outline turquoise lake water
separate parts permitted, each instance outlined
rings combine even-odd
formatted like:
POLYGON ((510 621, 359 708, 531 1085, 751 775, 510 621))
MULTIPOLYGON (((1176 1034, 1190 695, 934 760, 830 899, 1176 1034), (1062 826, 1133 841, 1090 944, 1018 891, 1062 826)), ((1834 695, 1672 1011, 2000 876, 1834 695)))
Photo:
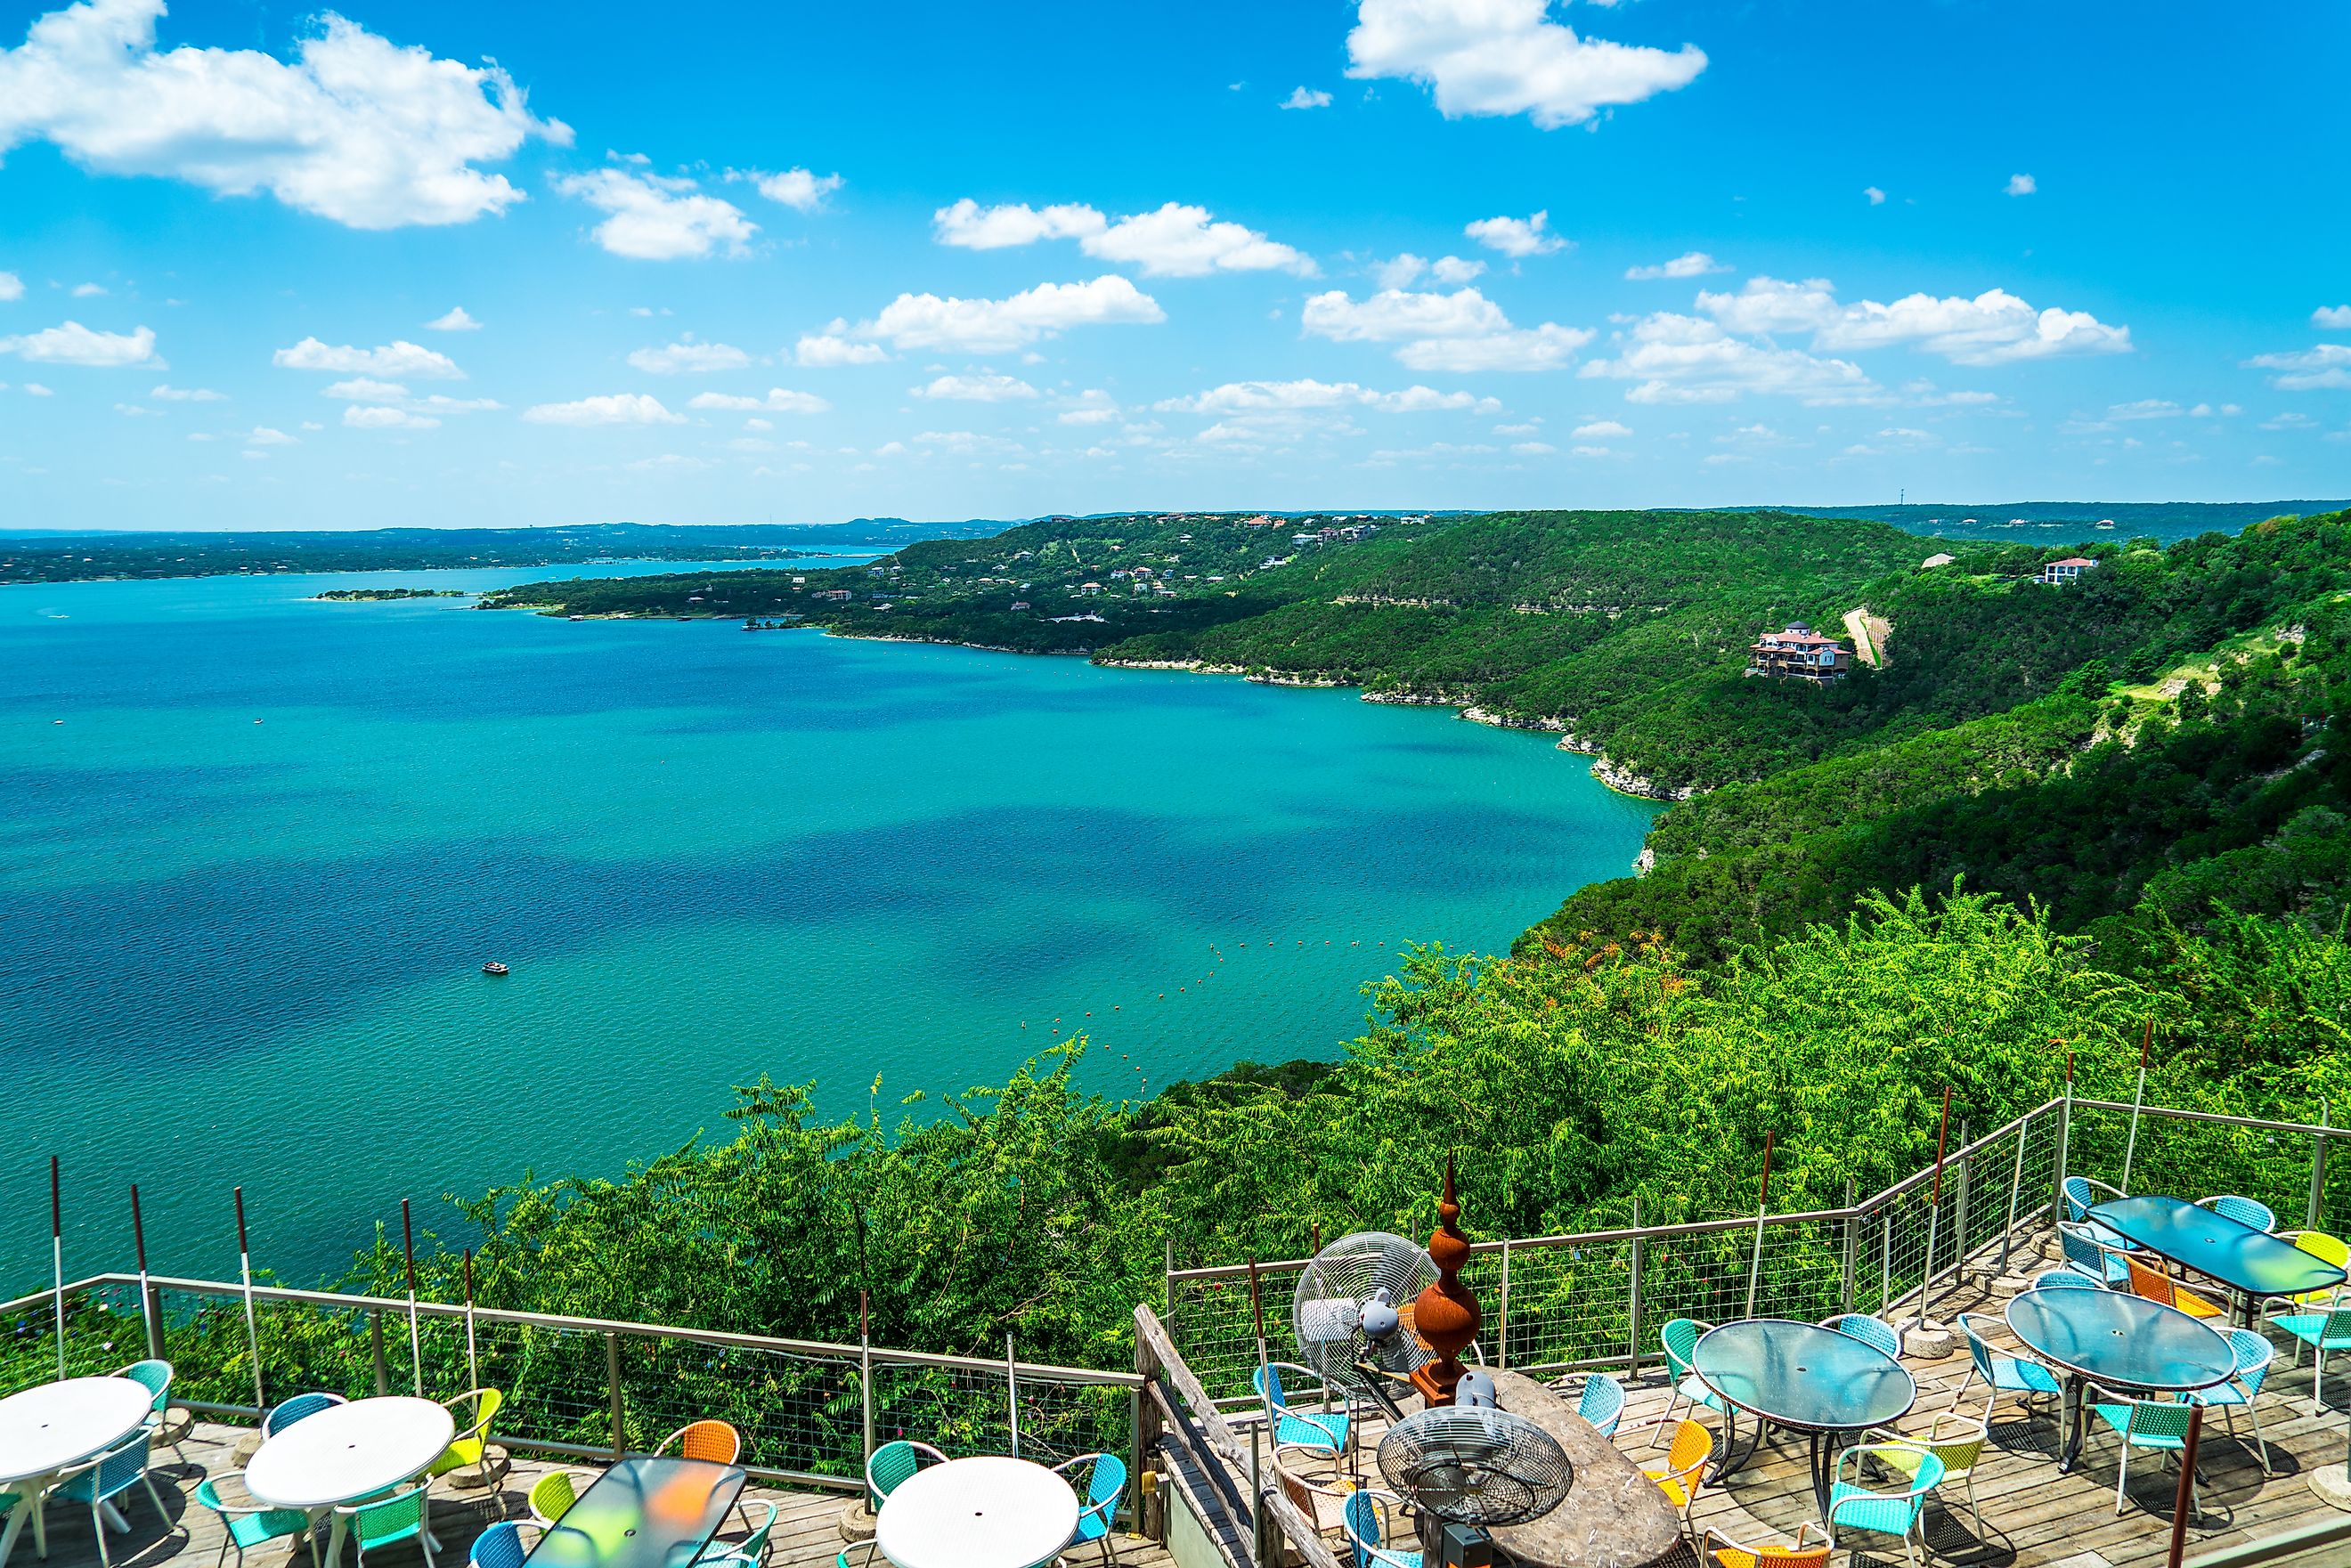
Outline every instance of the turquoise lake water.
POLYGON ((332 1273, 398 1207, 538 1174, 613 1171, 726 1124, 733 1082, 814 1080, 828 1110, 862 1109, 876 1072, 886 1106, 906 1092, 993 1082, 1074 1030, 1092 1034, 1087 1082, 1117 1095, 1254 1061, 1334 1055, 1403 942, 1495 950, 1581 883, 1625 873, 1655 809, 1610 793, 1546 740, 1339 694, 958 649, 740 631, 734 622, 580 622, 472 610, 465 600, 325 605, 308 597, 344 586, 495 587, 547 576, 539 570, 0 587, 0 1294, 37 1286, 47 1270, 47 1156, 64 1160, 68 1273, 129 1267, 128 1183, 139 1182, 157 1268, 234 1278, 233 1184, 246 1186, 256 1263, 299 1281, 332 1273))

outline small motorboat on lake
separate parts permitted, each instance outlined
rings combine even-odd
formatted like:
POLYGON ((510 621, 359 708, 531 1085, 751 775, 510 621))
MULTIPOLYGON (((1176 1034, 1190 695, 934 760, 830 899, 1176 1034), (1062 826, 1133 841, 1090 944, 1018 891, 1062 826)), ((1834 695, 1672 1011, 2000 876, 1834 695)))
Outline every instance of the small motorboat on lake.
POLYGON ((484 975, 502 977, 509 973, 508 966, 501 962, 492 961, 484 964, 482 967, 484 975))

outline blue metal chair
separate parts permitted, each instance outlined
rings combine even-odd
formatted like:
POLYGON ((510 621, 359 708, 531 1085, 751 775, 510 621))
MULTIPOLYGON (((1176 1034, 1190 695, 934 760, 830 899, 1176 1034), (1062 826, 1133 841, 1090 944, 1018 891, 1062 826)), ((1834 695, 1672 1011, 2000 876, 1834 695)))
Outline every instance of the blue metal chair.
POLYGON ((102 1564, 111 1568, 101 1510, 106 1504, 135 1485, 141 1485, 168 1526, 171 1519, 148 1474, 152 1431, 143 1426, 130 1438, 69 1474, 52 1494, 63 1500, 88 1504, 102 1564))
POLYGON ((169 1388, 173 1376, 173 1368, 168 1361, 150 1359, 134 1363, 120 1370, 116 1375, 141 1385, 154 1396, 148 1424, 157 1436, 169 1444, 183 1462, 187 1458, 179 1438, 186 1434, 184 1426, 177 1435, 167 1429, 169 1388))
POLYGON ((1896 1536, 1901 1538, 1907 1561, 1916 1568, 1919 1561, 1914 1537, 1924 1543, 1920 1524, 1927 1494, 1944 1479, 1945 1462, 1930 1450, 1909 1443, 1860 1445, 1844 1450, 1838 1458, 1827 1521, 1833 1551, 1845 1531, 1859 1531, 1896 1536), (1864 1458, 1889 1462, 1911 1483, 1902 1491, 1879 1491, 1844 1479, 1848 1462, 1854 1463, 1857 1477, 1864 1458))
POLYGON ((878 1513, 884 1500, 895 1488, 925 1464, 946 1463, 946 1455, 934 1447, 911 1440, 900 1439, 879 1445, 867 1461, 865 1476, 870 1511, 878 1513))
POLYGON ((512 1521, 500 1521, 485 1529, 474 1541, 469 1555, 470 1568, 521 1568, 527 1555, 519 1525, 512 1521))
POLYGON ((298 1537, 308 1533, 310 1518, 305 1510, 274 1508, 256 1503, 230 1504, 220 1495, 220 1482, 233 1479, 241 1481, 242 1472, 233 1471, 201 1481, 194 1492, 196 1501, 220 1517, 223 1527, 223 1542, 215 1567, 234 1546, 240 1566, 246 1551, 275 1540, 298 1537))
MULTIPOLYGON (((2115 1512, 2118 1517, 2124 1510, 2128 1453, 2135 1447, 2184 1454, 2186 1437, 2195 1405, 2189 1401, 2135 1399, 2093 1385, 2088 1392, 2087 1414, 2104 1423, 2120 1437, 2123 1447, 2119 1455, 2115 1512)), ((2190 1479, 2189 1506, 2191 1516, 2197 1511, 2193 1479, 2190 1479)))
POLYGON ((1422 1554, 1418 1550, 1403 1551, 1383 1546, 1389 1528, 1389 1505, 1401 1509, 1402 1500, 1389 1493, 1364 1488, 1349 1495, 1343 1516, 1345 1532, 1353 1552, 1353 1568, 1422 1568, 1422 1554))
POLYGON ((1073 1545, 1097 1540, 1102 1542, 1102 1562, 1115 1563, 1113 1524, 1126 1485, 1127 1470, 1120 1458, 1108 1453, 1095 1453, 1081 1456, 1052 1468, 1066 1477, 1081 1466, 1090 1467, 1073 1545))
POLYGON ((2272 1473, 2255 1399, 2274 1362, 2275 1347, 2265 1336, 2251 1329, 2234 1328, 2222 1331, 2235 1356, 2235 1366, 2229 1382, 2191 1394, 2190 1398, 2205 1406, 2223 1407, 2232 1437, 2235 1434, 2233 1410, 2240 1406, 2249 1409, 2264 1475, 2272 1473))
MULTIPOLYGON (((2325 1355, 2330 1351, 2351 1350, 2351 1308, 2334 1306, 2323 1312, 2277 1315, 2268 1320, 2275 1326, 2294 1336, 2303 1345, 2312 1346, 2315 1354, 2314 1378, 2314 1399, 2323 1405, 2322 1385, 2325 1355)), ((2301 1352, 2299 1344, 2296 1353, 2297 1364, 2301 1352)))
POLYGON ((2085 1222, 2064 1221, 2057 1225, 2060 1249, 2067 1267, 2110 1289, 2127 1289, 2129 1270, 2121 1253, 2128 1249, 2118 1236, 2100 1226, 2085 1222))
POLYGON ((344 1520, 356 1548, 359 1568, 364 1568, 365 1552, 371 1546, 379 1548, 413 1539, 418 1541, 426 1568, 434 1568, 434 1552, 438 1544, 429 1531, 429 1485, 423 1483, 354 1505, 338 1507, 333 1511, 344 1520))
POLYGON ((1983 1418, 1988 1424, 1994 1406, 2002 1393, 2015 1396, 2024 1404, 2029 1416, 2038 1414, 2032 1402, 2039 1396, 2062 1395, 2062 1385, 2056 1375, 2037 1360, 1994 1351, 1974 1323, 1979 1315, 1961 1312, 1955 1320, 1967 1340, 1970 1357, 1970 1370, 1954 1396, 1954 1407, 1979 1375, 1986 1382, 1991 1391, 1983 1418))
POLYGON ((736 1542, 714 1542, 704 1556, 696 1560, 694 1568, 715 1568, 716 1564, 731 1560, 745 1560, 758 1568, 765 1563, 769 1539, 778 1521, 780 1505, 768 1500, 755 1500, 768 1510, 765 1520, 741 1541, 736 1542))
POLYGON ((1328 1391, 1311 1369, 1295 1364, 1267 1363, 1252 1373, 1252 1385, 1263 1401, 1269 1423, 1273 1426, 1276 1444, 1299 1448, 1337 1458, 1348 1450, 1352 1427, 1350 1416, 1328 1410, 1328 1391), (1322 1408, 1307 1411, 1290 1403, 1284 1389, 1283 1373, 1291 1373, 1315 1385, 1322 1408))
POLYGON ((309 1392, 292 1396, 271 1409, 262 1419, 261 1431, 265 1438, 273 1437, 297 1422, 347 1401, 344 1396, 325 1392, 309 1392))
POLYGON ((1902 1351, 1901 1336, 1896 1330, 1874 1316, 1857 1313, 1846 1313, 1823 1320, 1819 1326, 1843 1333, 1870 1345, 1890 1358, 1899 1361, 1902 1351))
POLYGON ((2128 1196, 2116 1187, 2084 1176, 2075 1175, 2065 1177, 2061 1185, 2069 1219, 2077 1223, 2086 1221, 2090 1208, 2102 1202, 2128 1196))
POLYGON ((2061 1268, 2043 1271, 2029 1281, 2028 1288, 2039 1290, 2060 1289, 2102 1289, 2100 1281, 2070 1268, 2061 1268))
POLYGON ((2198 1206, 2211 1208, 2218 1214, 2265 1233, 2274 1231, 2277 1222, 2274 1212, 2266 1205, 2255 1199, 2235 1195, 2220 1195, 2198 1199, 2198 1206))
POLYGON ((1613 1437, 1620 1423, 1627 1402, 1623 1385, 1606 1373, 1593 1372, 1585 1375, 1576 1408, 1577 1415, 1588 1422, 1604 1437, 1613 1437))

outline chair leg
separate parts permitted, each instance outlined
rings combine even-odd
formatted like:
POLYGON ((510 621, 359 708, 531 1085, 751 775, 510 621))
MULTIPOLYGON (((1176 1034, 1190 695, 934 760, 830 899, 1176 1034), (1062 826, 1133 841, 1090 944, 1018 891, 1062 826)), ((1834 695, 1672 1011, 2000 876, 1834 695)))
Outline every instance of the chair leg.
POLYGON ((2118 1458, 2117 1485, 2116 1490, 2116 1504, 2115 1512, 2117 1517, 2123 1514, 2129 1446, 2126 1438, 2122 1445, 2118 1458))
POLYGON ((152 1478, 142 1472, 141 1483, 162 1519, 168 1525, 169 1516, 158 1493, 152 1484, 152 1478))
POLYGON ((2257 1406, 2249 1398, 2247 1405, 2249 1414, 2255 1435, 2262 1469, 2265 1477, 2273 1473, 2267 1454, 2265 1438, 2261 1427, 2257 1406))
POLYGON ((96 1497, 96 1490, 93 1487, 93 1500, 90 1510, 93 1531, 103 1568, 110 1568, 110 1558, 105 1540, 105 1526, 102 1514, 103 1501, 96 1497))
POLYGON ((1983 1536, 1984 1531, 1979 1502, 1973 1489, 1972 1467, 1966 1475, 1966 1490, 1977 1535, 1980 1541, 1983 1536))

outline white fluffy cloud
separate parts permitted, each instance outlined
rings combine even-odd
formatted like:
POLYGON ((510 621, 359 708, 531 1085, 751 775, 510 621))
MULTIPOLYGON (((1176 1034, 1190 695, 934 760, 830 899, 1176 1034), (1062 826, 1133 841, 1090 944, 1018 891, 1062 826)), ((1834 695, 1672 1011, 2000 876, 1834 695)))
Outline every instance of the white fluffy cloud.
POLYGON ((733 204, 701 192, 693 178, 660 176, 636 169, 607 167, 581 174, 560 176, 553 182, 556 191, 577 198, 611 215, 591 231, 599 245, 610 254, 640 260, 697 259, 720 251, 734 258, 749 255, 748 243, 758 228, 733 204))
POLYGON ((20 277, 13 272, 0 271, 0 303, 20 299, 24 293, 24 286, 20 277))
POLYGON ((404 340, 371 349, 329 345, 315 337, 307 337, 296 345, 276 350, 271 361, 277 367, 350 375, 433 380, 463 380, 464 372, 446 356, 404 340))
POLYGON ((2271 385, 2285 392, 2351 388, 2351 345, 2325 342, 2307 350, 2258 355, 2244 362, 2249 367, 2276 371, 2271 378, 2271 385))
POLYGON ((591 426, 626 424, 672 424, 684 423, 683 416, 672 412, 648 393, 620 393, 591 396, 571 402, 534 405, 525 410, 521 417, 528 423, 573 426, 591 426))
POLYGON ((1872 401, 1879 391, 1856 364, 1730 336, 1715 321, 1662 311, 1642 319, 1629 329, 1615 358, 1592 361, 1582 367, 1581 375, 1634 381, 1626 400, 1638 403, 1728 402, 1747 392, 1795 396, 1810 402, 1831 403, 1872 401))
POLYGON ((1311 379, 1284 382, 1256 381, 1227 383, 1190 396, 1156 402, 1155 410, 1226 417, 1280 412, 1365 408, 1387 413, 1462 410, 1491 414, 1501 407, 1498 401, 1462 392, 1442 392, 1421 384, 1394 392, 1379 392, 1353 382, 1329 383, 1311 379))
POLYGON ((217 402, 225 400, 225 394, 211 389, 183 389, 160 383, 148 393, 150 400, 166 402, 217 402))
POLYGON ((1336 290, 1309 298, 1301 314, 1304 332, 1337 340, 1395 343, 1397 361, 1415 370, 1459 373, 1552 370, 1565 365, 1593 334, 1549 323, 1524 329, 1514 327, 1501 309, 1476 288, 1465 287, 1449 294, 1384 290, 1359 302, 1336 290))
POLYGON ((287 61, 256 50, 156 47, 164 0, 88 0, 36 19, 20 47, 0 53, 0 152, 29 141, 48 141, 78 165, 99 173, 170 177, 232 196, 266 191, 286 204, 360 229, 461 223, 503 210, 524 196, 507 179, 475 166, 511 156, 529 137, 568 146, 569 128, 533 117, 513 79, 495 66, 474 68, 396 45, 331 12, 287 61))
POLYGON ((1572 433, 1573 437, 1582 440, 1601 440, 1627 437, 1634 434, 1630 428, 1614 420, 1599 420, 1577 426, 1572 433))
POLYGON ((2012 197, 2030 195, 2037 193, 2037 183, 2032 174, 2019 172, 2011 175, 2004 187, 2003 193, 2012 197))
POLYGON ((1682 279, 1731 270, 1727 265, 1719 262, 1707 252, 1690 251, 1661 264, 1632 267, 1626 270, 1625 277, 1629 280, 1682 279))
POLYGON ((802 337, 797 351, 802 364, 865 362, 881 355, 860 353, 884 340, 898 350, 937 349, 979 353, 1001 353, 1083 325, 1157 323, 1166 319, 1158 303, 1122 276, 1105 275, 1083 283, 1042 284, 1005 299, 944 298, 930 294, 900 294, 872 319, 851 329, 838 320, 823 333, 802 337))
POLYGON ((1403 253, 1387 262, 1374 264, 1370 270, 1383 289, 1405 289, 1425 274, 1437 283, 1456 286, 1467 283, 1487 271, 1486 262, 1447 255, 1431 262, 1410 253, 1403 253))
POLYGON ((2069 355, 2131 351, 2128 327, 2104 324, 2087 313, 2034 307, 1997 287, 1970 298, 1913 294, 1886 304, 1866 300, 1842 304, 1826 278, 1792 282, 1759 276, 1736 293, 1699 293, 1698 308, 1729 331, 1755 336, 1810 331, 1814 348, 1838 351, 1911 344, 1963 365, 1982 366, 2069 355))
POLYGON ((479 329, 482 323, 472 317, 461 305, 423 325, 426 329, 441 331, 464 331, 479 329))
POLYGON ((1295 88, 1292 92, 1279 107, 1284 110, 1311 110, 1330 107, 1332 100, 1332 94, 1326 90, 1311 89, 1301 85, 1295 88))
POLYGON ((739 348, 721 343, 695 342, 690 335, 679 341, 658 348, 642 348, 626 356, 630 366, 651 374, 709 373, 744 368, 750 363, 750 356, 739 348))
MULTIPOLYGON (((2311 319, 2313 327, 2321 329, 2351 330, 2351 304, 2330 307, 2322 307, 2314 310, 2311 319)), ((0 292, 0 298, 11 298, 4 292, 0 292)))
POLYGON ((418 430, 438 428, 440 419, 392 406, 362 406, 354 404, 344 408, 341 423, 348 428, 374 430, 401 429, 418 430))
POLYGON ((1611 106, 1634 103, 1686 85, 1705 68, 1707 57, 1692 45, 1673 52, 1582 37, 1573 28, 1548 19, 1548 0, 1362 0, 1357 25, 1349 34, 1350 77, 1408 78, 1431 88, 1437 109, 1447 117, 1528 115, 1543 130, 1581 123, 1611 106))
POLYGON ((257 426, 244 438, 246 445, 258 446, 288 445, 298 444, 295 438, 277 429, 265 426, 257 426))
POLYGON ((968 375, 940 375, 926 384, 909 389, 912 396, 935 400, 993 402, 1035 399, 1039 394, 1035 387, 1015 377, 992 372, 968 375))
POLYGON ((890 357, 880 344, 856 340, 847 336, 852 329, 845 319, 837 319, 820 332, 803 334, 797 342, 794 352, 795 362, 803 367, 823 368, 882 362, 890 357))
POLYGON ((165 368, 165 362, 154 353, 155 333, 142 325, 129 335, 92 329, 70 319, 59 325, 26 335, 0 337, 0 353, 8 353, 31 361, 99 368, 165 368))
POLYGON ((1874 206, 1884 204, 1887 198, 1886 193, 1883 189, 1874 186, 1865 187, 1863 193, 1869 204, 1874 206))
POLYGON ((968 197, 934 214, 934 232, 938 243, 964 248, 988 249, 1022 246, 1050 238, 1077 238, 1082 251, 1098 258, 1134 266, 1146 276, 1202 276, 1219 271, 1284 270, 1309 277, 1317 270, 1311 257, 1240 224, 1217 220, 1204 207, 1171 202, 1155 210, 1112 220, 1092 206, 1072 204, 1034 208, 1018 203, 984 208, 968 197))
POLYGON ((833 406, 826 400, 814 394, 774 387, 763 398, 712 392, 699 393, 690 400, 688 406, 697 410, 768 411, 804 414, 816 414, 827 412, 833 406))
POLYGON ((1489 248, 1514 258, 1554 253, 1570 247, 1571 242, 1549 232, 1547 210, 1539 210, 1523 219, 1502 215, 1474 221, 1465 226, 1465 235, 1489 248))
POLYGON ((794 168, 775 173, 755 170, 729 171, 729 181, 750 181, 763 198, 806 214, 822 208, 831 195, 844 185, 843 177, 837 173, 819 176, 807 168, 794 168))

